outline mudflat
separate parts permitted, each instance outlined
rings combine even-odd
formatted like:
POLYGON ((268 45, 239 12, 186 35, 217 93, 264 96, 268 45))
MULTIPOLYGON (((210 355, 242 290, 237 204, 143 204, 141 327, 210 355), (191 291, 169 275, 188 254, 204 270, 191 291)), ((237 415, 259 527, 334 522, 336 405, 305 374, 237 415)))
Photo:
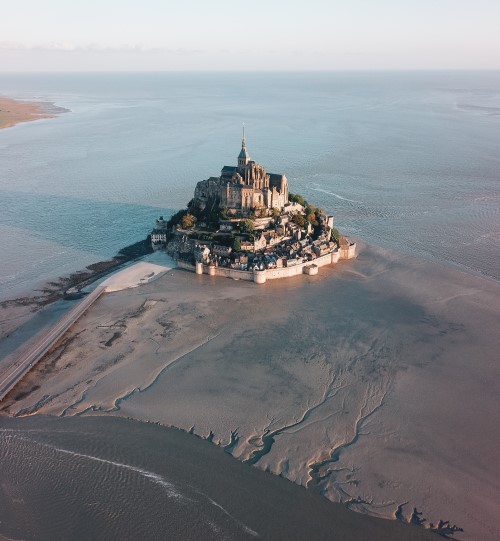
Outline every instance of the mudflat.
POLYGON ((500 469, 496 457, 500 444, 500 428, 496 420, 500 399, 496 390, 500 381, 498 318, 500 314, 500 285, 494 281, 363 245, 357 260, 322 269, 318 276, 301 276, 260 285, 172 270, 154 282, 135 289, 108 294, 99 300, 55 348, 2 402, 2 412, 20 417, 40 412, 57 416, 121 416, 181 428, 219 445, 241 461, 286 478, 361 513, 420 524, 459 539, 496 540, 500 535, 496 505, 500 498, 500 469))

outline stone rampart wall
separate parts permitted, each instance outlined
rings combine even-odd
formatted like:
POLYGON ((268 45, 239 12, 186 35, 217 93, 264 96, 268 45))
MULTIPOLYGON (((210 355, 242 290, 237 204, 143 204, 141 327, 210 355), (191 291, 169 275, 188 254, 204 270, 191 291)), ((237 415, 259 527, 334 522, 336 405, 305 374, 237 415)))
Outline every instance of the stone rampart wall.
POLYGON ((339 256, 338 252, 334 252, 319 257, 312 261, 298 264, 293 266, 274 269, 266 269, 266 279, 268 280, 284 278, 304 274, 304 269, 312 265, 317 265, 315 266, 320 267, 338 262, 339 256))
MULTIPOLYGON (((212 276, 221 276, 236 279, 251 281, 261 284, 269 280, 291 277, 305 273, 310 274, 316 274, 317 270, 311 271, 310 266, 320 267, 336 263, 341 259, 350 259, 356 256, 356 245, 352 244, 338 251, 323 255, 310 262, 300 263, 294 266, 258 271, 244 271, 222 267, 210 267, 206 265, 202 265, 202 270, 204 274, 208 274, 212 276)), ((178 267, 195 272, 196 267, 183 261, 177 261, 178 267)))
POLYGON ((254 275, 253 271, 244 271, 222 267, 213 267, 209 269, 204 265, 204 273, 206 273, 217 276, 221 276, 229 278, 236 279, 251 281, 254 281, 254 275))
POLYGON ((181 260, 177 260, 176 262, 176 266, 179 268, 180 268, 194 272, 195 272, 195 266, 191 264, 181 260))
POLYGON ((342 260, 351 259, 356 257, 356 243, 352 243, 347 246, 343 247, 341 247, 339 251, 340 253, 340 259, 342 260))

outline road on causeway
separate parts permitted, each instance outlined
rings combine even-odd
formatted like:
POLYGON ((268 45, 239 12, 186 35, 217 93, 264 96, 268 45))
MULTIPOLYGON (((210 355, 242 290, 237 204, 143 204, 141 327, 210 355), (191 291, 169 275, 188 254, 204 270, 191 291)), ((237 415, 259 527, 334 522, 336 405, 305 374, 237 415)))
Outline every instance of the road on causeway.
POLYGON ((32 347, 19 358, 14 364, 10 366, 8 372, 0 375, 0 400, 2 400, 24 375, 30 371, 50 349, 63 335, 106 290, 105 286, 99 286, 89 294, 76 306, 66 314, 49 330, 43 333, 35 342, 32 347))

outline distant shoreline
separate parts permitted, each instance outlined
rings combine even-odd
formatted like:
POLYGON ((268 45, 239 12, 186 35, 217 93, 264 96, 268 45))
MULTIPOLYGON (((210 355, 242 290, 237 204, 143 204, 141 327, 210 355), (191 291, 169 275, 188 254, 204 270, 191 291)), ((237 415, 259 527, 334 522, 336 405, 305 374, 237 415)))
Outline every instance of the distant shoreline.
POLYGON ((69 110, 65 108, 57 106, 52 102, 34 102, 26 101, 0 96, 0 129, 12 127, 20 123, 49 118, 53 118, 62 113, 69 112, 69 110))

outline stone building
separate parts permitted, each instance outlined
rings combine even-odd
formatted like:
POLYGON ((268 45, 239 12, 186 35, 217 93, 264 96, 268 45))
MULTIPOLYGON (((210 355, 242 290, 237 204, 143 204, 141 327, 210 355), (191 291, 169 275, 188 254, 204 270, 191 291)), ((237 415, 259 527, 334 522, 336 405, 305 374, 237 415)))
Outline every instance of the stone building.
POLYGON ((158 249, 164 247, 167 242, 167 227, 168 225, 166 219, 165 221, 162 215, 160 218, 156 220, 156 224, 151 234, 151 239, 152 245, 154 249, 158 249))
POLYGON ((245 134, 243 130, 242 148, 238 156, 237 166, 223 166, 220 177, 212 177, 206 180, 198 182, 194 194, 193 204, 202 210, 206 208, 227 208, 230 214, 241 214, 246 215, 251 211, 276 208, 280 210, 288 203, 288 182, 286 176, 281 174, 268 173, 264 167, 251 159, 247 150, 245 134))

